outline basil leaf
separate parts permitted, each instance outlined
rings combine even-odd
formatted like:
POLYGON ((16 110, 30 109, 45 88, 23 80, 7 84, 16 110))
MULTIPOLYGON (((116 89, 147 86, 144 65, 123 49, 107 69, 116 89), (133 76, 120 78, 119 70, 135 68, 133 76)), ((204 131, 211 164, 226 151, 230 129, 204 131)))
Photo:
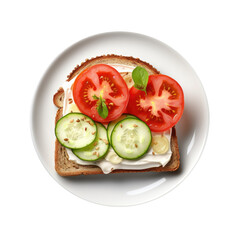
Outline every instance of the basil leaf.
POLYGON ((94 98, 92 99, 98 100, 100 98, 98 97, 94 94, 92 97, 94 98))
POLYGON ((99 114, 103 119, 107 118, 108 114, 108 109, 106 103, 105 105, 105 101, 100 95, 100 97, 97 104, 97 110, 99 114))
POLYGON ((146 89, 148 81, 148 73, 146 69, 142 67, 138 66, 133 70, 132 74, 132 78, 134 82, 134 87, 142 91, 145 91, 146 93, 146 89))

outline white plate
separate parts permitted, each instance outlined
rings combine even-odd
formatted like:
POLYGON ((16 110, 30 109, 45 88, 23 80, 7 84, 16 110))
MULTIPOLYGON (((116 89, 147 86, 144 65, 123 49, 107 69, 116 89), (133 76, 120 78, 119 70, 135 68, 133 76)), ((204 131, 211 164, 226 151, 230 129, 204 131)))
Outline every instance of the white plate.
POLYGON ((104 205, 117 206, 124 206, 140 204, 157 198, 168 192, 180 183, 188 174, 193 168, 199 159, 207 138, 209 122, 209 113, 207 99, 202 84, 191 66, 174 50, 160 41, 147 36, 134 33, 124 32, 112 32, 97 35, 84 39, 73 45, 60 54, 47 70, 40 82, 34 98, 32 110, 32 134, 35 147, 39 157, 45 167, 54 179, 66 189, 77 196, 88 201, 104 205), (52 102, 53 95, 56 91, 66 79, 66 77, 76 65, 88 58, 105 54, 116 54, 136 57, 150 63, 164 74, 171 76, 179 82, 183 89, 185 94, 185 108, 183 116, 177 126, 177 133, 179 141, 180 154, 181 158, 181 167, 177 172, 171 173, 143 173, 100 175, 69 177, 61 177, 54 171, 54 144, 55 140, 54 129, 54 123, 56 108, 52 102))

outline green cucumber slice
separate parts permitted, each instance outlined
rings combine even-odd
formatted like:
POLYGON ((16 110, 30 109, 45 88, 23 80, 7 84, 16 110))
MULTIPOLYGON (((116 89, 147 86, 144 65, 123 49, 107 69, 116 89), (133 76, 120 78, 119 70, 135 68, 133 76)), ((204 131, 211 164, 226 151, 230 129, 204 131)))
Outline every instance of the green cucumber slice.
POLYGON ((82 160, 89 161, 94 161, 98 160, 104 156, 107 152, 109 148, 109 143, 107 139, 107 133, 106 129, 102 124, 98 123, 96 123, 97 127, 97 136, 95 140, 92 144, 85 148, 81 149, 72 150, 72 151, 76 156, 82 160))
POLYGON ((117 123, 112 132, 111 136, 111 140, 112 146, 117 155, 122 158, 132 160, 137 159, 144 155, 148 150, 150 146, 152 138, 151 132, 149 128, 146 123, 145 123, 139 119, 135 118, 125 118, 117 123))
POLYGON ((83 148, 91 144, 95 139, 97 135, 97 128, 95 122, 89 117, 81 113, 69 113, 57 121, 55 128, 55 134, 58 140, 64 147, 72 149, 76 149, 83 148))
POLYGON ((107 127, 107 132, 108 140, 110 143, 111 145, 111 135, 112 131, 117 123, 122 120, 126 118, 137 118, 133 115, 128 114, 124 114, 122 115, 117 119, 109 123, 107 127))

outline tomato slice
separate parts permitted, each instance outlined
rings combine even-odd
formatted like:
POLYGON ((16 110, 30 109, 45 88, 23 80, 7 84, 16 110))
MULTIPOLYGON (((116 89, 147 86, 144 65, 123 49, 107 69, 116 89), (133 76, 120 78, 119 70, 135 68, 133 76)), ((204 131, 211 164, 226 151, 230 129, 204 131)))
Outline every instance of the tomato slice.
POLYGON ((152 131, 157 132, 162 132, 167 130, 173 127, 180 119, 183 113, 184 105, 184 96, 183 91, 181 87, 175 80, 168 76, 160 74, 155 75, 150 75, 149 77, 148 84, 146 90, 147 94, 143 91, 139 90, 134 87, 130 88, 130 97, 128 107, 128 112, 138 117, 142 120, 145 121, 152 131))
POLYGON ((129 100, 129 91, 127 85, 118 71, 112 67, 108 65, 102 64, 98 64, 91 67, 79 74, 74 83, 73 88, 73 96, 74 100, 80 111, 90 117, 94 120, 100 122, 108 122, 116 119, 122 115, 126 108, 129 100), (97 109, 98 98, 103 99, 108 109, 108 115, 105 119, 100 116, 97 109))

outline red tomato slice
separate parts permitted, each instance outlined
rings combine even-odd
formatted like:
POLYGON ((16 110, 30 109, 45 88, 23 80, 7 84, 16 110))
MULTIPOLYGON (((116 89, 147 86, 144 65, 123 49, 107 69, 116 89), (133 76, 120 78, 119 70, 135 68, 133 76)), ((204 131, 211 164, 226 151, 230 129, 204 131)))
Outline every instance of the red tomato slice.
POLYGON ((141 91, 133 87, 130 90, 130 97, 128 107, 128 112, 138 117, 142 120, 147 123, 151 130, 155 132, 162 132, 167 130, 173 127, 180 119, 183 113, 184 105, 184 95, 181 86, 173 79, 168 76, 159 74, 157 75, 150 75, 149 77, 148 84, 146 90, 147 96, 144 91, 141 91))
POLYGON ((87 115, 96 121, 101 122, 108 122, 116 119, 122 115, 126 108, 128 103, 129 97, 129 93, 127 85, 118 71, 112 67, 108 65, 103 64, 99 64, 91 67, 81 73, 76 79, 73 86, 73 97, 76 104, 81 112, 87 115), (104 99, 106 105, 108 109, 108 115, 105 119, 100 116, 97 109, 97 100, 93 96, 104 99))

